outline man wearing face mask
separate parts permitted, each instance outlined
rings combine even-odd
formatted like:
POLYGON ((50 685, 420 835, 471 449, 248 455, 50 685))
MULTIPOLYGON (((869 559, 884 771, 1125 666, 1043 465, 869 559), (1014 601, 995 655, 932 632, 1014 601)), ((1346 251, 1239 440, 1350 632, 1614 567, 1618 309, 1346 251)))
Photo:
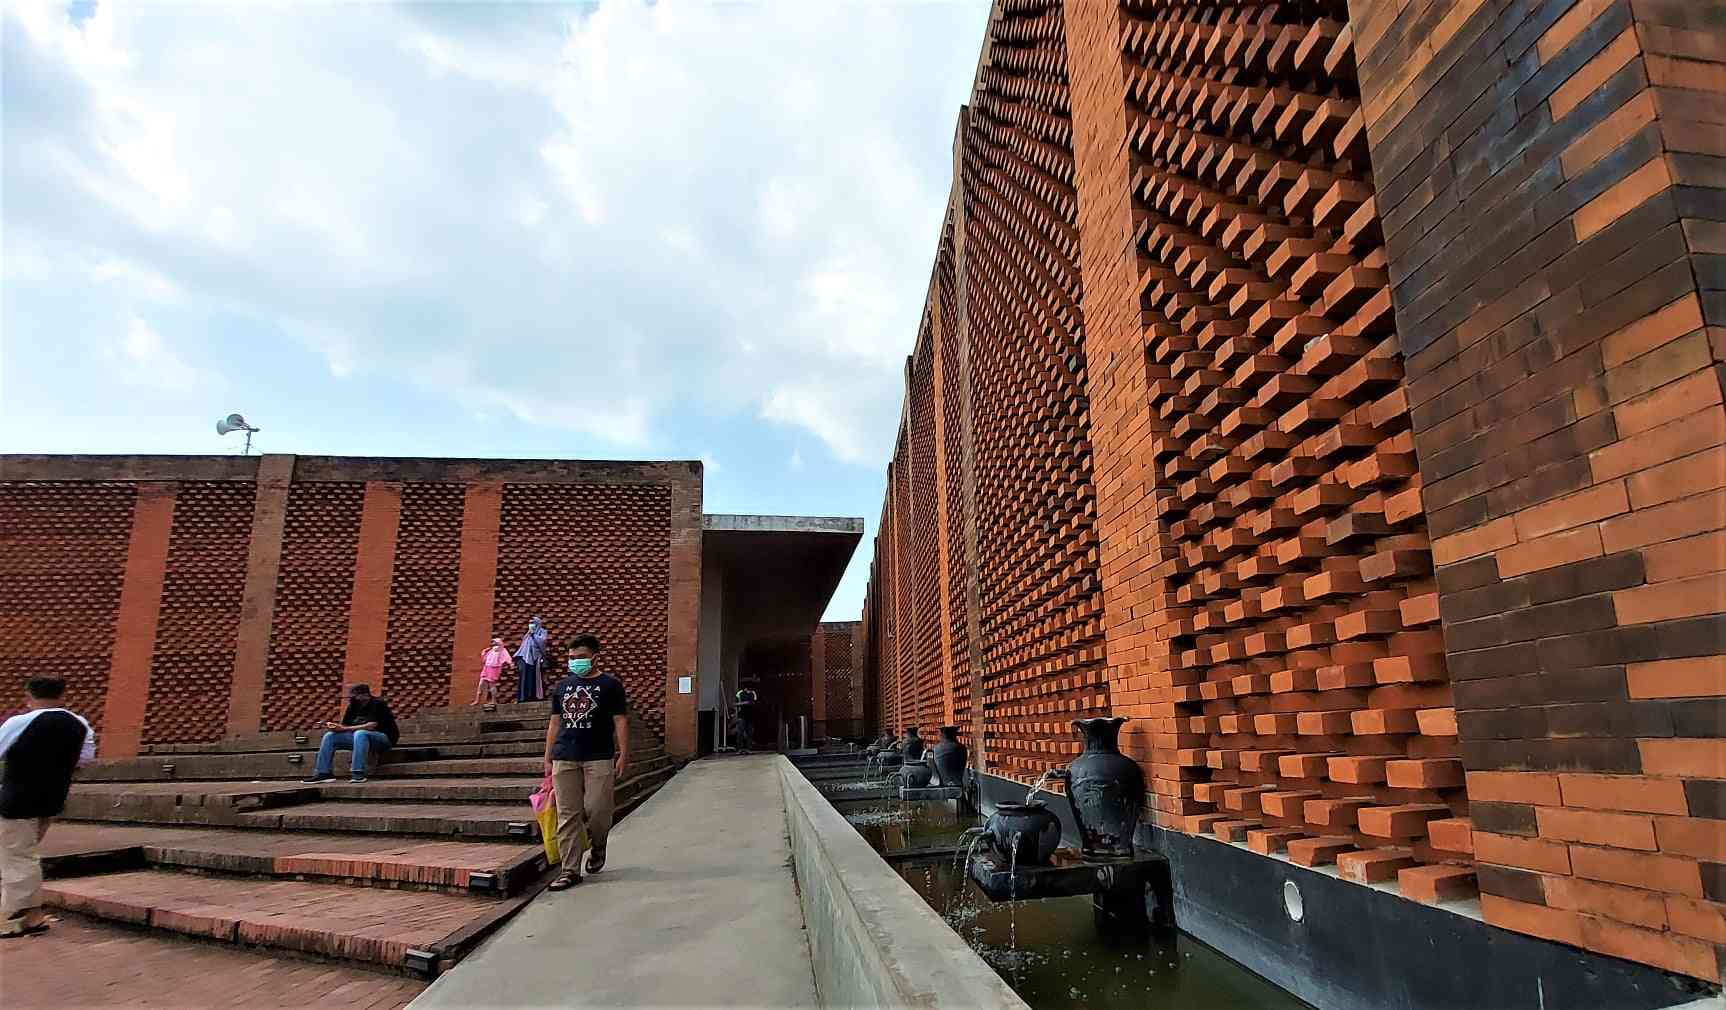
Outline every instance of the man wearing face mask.
MULTIPOLYGON (((547 654, 549 634, 537 614, 530 618, 529 626, 514 657, 518 677, 517 694, 517 703, 538 700, 542 691, 540 680, 543 666, 549 666, 551 659, 547 654)), ((543 671, 546 679, 550 679, 551 670, 547 669, 543 671)))
POLYGON ((598 873, 605 865, 607 840, 614 813, 614 786, 627 770, 628 729, 627 704, 623 685, 617 679, 599 672, 594 661, 602 646, 595 635, 577 635, 568 649, 568 674, 551 693, 553 712, 547 728, 545 763, 553 779, 557 809, 557 839, 563 868, 547 889, 561 891, 582 882, 580 837, 585 828, 591 850, 585 868, 587 873, 598 873))

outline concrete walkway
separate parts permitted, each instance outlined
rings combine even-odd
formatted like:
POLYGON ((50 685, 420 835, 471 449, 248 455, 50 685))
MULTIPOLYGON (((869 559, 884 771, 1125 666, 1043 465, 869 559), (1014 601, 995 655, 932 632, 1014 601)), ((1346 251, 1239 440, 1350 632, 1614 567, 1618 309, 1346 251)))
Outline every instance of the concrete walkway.
POLYGON ((612 832, 607 869, 567 892, 541 894, 496 935, 412 1002, 411 1009, 497 1007, 816 1007, 813 973, 791 866, 782 791, 775 756, 709 758, 689 765, 612 832))

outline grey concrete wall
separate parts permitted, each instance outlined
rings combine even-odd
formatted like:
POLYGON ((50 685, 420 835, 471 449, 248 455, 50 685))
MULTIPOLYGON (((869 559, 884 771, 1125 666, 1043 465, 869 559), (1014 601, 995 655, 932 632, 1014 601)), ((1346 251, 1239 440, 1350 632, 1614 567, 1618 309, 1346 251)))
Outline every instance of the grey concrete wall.
POLYGON ((821 1007, 834 1008, 916 1007, 922 1010, 1028 1010, 1027 1004, 954 933, 943 920, 903 881, 786 758, 779 757, 788 833, 821 1007))

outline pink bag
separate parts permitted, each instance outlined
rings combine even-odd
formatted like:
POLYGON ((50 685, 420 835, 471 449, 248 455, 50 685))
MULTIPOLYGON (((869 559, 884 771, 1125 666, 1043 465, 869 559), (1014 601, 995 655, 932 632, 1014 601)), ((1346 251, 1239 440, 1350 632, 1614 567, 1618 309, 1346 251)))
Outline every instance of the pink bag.
POLYGON ((530 804, 536 815, 546 809, 555 809, 555 795, 554 786, 551 774, 547 772, 540 786, 530 797, 530 804))

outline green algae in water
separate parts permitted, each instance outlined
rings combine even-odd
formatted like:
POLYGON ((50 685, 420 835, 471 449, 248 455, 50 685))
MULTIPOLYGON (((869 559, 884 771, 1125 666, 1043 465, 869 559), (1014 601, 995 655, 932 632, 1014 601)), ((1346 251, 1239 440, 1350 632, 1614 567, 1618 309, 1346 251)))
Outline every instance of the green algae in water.
POLYGON ((900 864, 896 871, 1036 1010, 1310 1010, 1308 1005, 1203 944, 1182 934, 1123 937, 1102 936, 1094 924, 1091 898, 1081 896, 994 904, 969 882, 952 860, 900 864))

